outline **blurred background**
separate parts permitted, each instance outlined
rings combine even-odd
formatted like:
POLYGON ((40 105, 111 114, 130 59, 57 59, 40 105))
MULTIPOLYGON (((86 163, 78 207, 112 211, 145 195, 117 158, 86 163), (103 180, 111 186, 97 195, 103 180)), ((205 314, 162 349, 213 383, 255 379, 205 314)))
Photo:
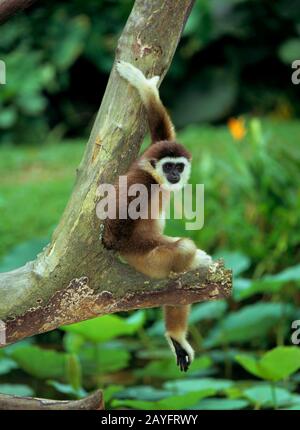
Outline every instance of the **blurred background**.
MULTIPOLYGON (((174 409, 253 409, 273 408, 300 409, 300 351, 297 332, 300 301, 300 86, 292 83, 292 62, 300 58, 300 0, 240 0, 196 0, 170 70, 161 88, 162 98, 169 110, 179 131, 179 138, 193 153, 192 183, 205 183, 205 222, 203 230, 186 232, 182 221, 171 221, 167 228, 170 235, 192 237, 198 245, 218 257, 222 257, 234 273, 233 297, 229 300, 196 304, 191 314, 190 339, 196 351, 196 359, 187 375, 180 374, 164 341, 160 310, 154 309, 119 315, 110 315, 59 329, 18 343, 0 350, 0 392, 60 399, 80 398, 97 387, 104 388, 107 408, 174 409)), ((51 0, 38 3, 1 25, 0 58, 7 63, 7 84, 0 87, 0 271, 8 271, 32 259, 47 244, 68 200, 85 144, 104 91, 112 64, 117 40, 133 5, 133 0, 51 0)))

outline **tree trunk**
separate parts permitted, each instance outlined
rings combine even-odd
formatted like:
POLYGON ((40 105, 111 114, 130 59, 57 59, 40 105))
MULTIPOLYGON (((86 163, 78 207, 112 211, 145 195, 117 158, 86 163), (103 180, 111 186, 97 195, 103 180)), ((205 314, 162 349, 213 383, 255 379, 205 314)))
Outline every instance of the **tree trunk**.
MULTIPOLYGON (((118 261, 115 254, 104 250, 100 238, 102 223, 96 216, 97 188, 101 183, 113 183, 119 175, 125 172, 138 153, 145 131, 145 116, 138 95, 125 81, 120 78, 113 67, 106 91, 81 163, 77 171, 76 183, 71 197, 60 222, 53 235, 52 241, 35 260, 12 272, 0 274, 0 318, 5 324, 7 344, 28 336, 54 329, 62 325, 113 312, 167 304, 192 303, 197 301, 227 297, 231 288, 231 273, 219 263, 213 264, 208 273, 190 272, 175 278, 162 281, 151 280, 118 261)), ((131 62, 140 68, 149 76, 155 75, 164 76, 170 64, 184 26, 193 4, 193 0, 137 0, 117 45, 116 58, 131 62)), ((82 79, 83 87, 86 80, 82 79)))
POLYGON ((28 7, 37 0, 0 0, 0 23, 2 23, 7 20, 10 16, 18 12, 19 11, 24 9, 28 7))
POLYGON ((26 397, 12 396, 0 394, 0 410, 104 410, 104 406, 103 395, 101 390, 97 390, 92 394, 85 398, 78 400, 71 400, 65 401, 55 400, 36 398, 26 397))

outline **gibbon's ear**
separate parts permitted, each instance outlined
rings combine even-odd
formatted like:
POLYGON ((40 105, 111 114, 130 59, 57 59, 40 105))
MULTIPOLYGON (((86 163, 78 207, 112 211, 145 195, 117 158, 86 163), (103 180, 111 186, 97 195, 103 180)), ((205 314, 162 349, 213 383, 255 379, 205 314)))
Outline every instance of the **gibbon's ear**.
POLYGON ((156 160, 152 159, 149 160, 152 167, 155 168, 156 166, 156 160))

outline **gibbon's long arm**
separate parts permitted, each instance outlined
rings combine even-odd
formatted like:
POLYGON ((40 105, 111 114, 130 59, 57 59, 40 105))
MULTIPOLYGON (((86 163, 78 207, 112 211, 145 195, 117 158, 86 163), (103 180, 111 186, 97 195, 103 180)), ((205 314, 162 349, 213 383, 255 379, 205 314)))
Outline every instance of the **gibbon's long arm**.
MULTIPOLYGON (((170 118, 160 99, 157 84, 160 77, 157 76, 147 79, 139 69, 128 63, 122 61, 117 64, 117 69, 121 76, 136 88, 147 111, 149 126, 153 143, 131 167, 127 173, 128 184, 143 184, 148 190, 152 190, 152 185, 160 185, 163 190, 181 189, 188 181, 191 155, 184 147, 175 141, 175 131, 170 118)), ((163 203, 158 210, 160 217, 134 220, 107 220, 104 235, 104 243, 108 248, 117 250, 125 261, 138 271, 152 278, 162 279, 168 277, 172 273, 180 273, 197 268, 208 267, 212 260, 205 252, 197 248, 196 244, 188 238, 173 238, 163 235, 163 223, 156 220, 164 217, 163 203)), ((164 306, 164 312, 166 331, 165 336, 177 360, 178 365, 182 371, 186 372, 194 357, 194 351, 186 339, 188 323, 189 306, 164 306)), ((149 208, 155 197, 150 191, 149 208)))
POLYGON ((159 76, 155 76, 149 79, 147 79, 141 71, 129 63, 120 60, 117 64, 117 69, 120 75, 138 90, 142 101, 147 111, 147 116, 151 135, 152 143, 165 140, 174 141, 176 136, 173 124, 165 108, 160 99, 157 85, 159 80, 159 76))

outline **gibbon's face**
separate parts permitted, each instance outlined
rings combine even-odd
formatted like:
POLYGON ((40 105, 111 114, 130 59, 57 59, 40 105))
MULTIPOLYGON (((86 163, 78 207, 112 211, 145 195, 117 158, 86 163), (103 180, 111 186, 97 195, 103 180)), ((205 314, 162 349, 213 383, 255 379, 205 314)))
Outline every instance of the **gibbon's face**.
POLYGON ((174 191, 182 189, 187 183, 190 177, 191 165, 191 155, 187 149, 177 142, 161 141, 153 144, 146 150, 138 162, 139 167, 151 174, 151 175, 160 185, 164 189, 168 191, 174 191))
POLYGON ((174 191, 182 189, 186 185, 188 181, 190 176, 191 166, 190 161, 185 157, 165 157, 156 162, 155 169, 158 175, 161 179, 161 184, 162 188, 170 191, 174 191))

